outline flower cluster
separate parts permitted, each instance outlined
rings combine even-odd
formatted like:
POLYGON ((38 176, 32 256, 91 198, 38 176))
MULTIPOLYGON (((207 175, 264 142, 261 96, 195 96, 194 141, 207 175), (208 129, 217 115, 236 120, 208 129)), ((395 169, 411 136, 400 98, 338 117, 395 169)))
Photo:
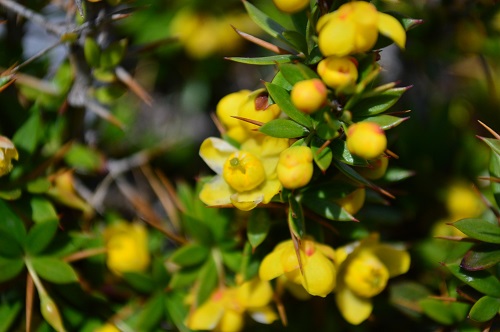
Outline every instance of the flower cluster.
POLYGON ((406 273, 410 264, 410 256, 404 249, 380 243, 377 234, 372 234, 371 236, 363 240, 335 249, 323 244, 318 243, 310 239, 303 239, 296 248, 292 240, 285 241, 277 245, 273 251, 265 257, 260 266, 259 275, 261 279, 266 280, 282 277, 295 284, 300 285, 311 295, 324 297, 333 291, 340 311, 344 318, 350 323, 355 325, 359 324, 368 318, 372 311, 371 298, 382 292, 387 285, 388 279, 406 273))
POLYGON ((190 329, 197 330, 206 330, 230 332, 236 332, 242 329, 244 322, 244 313, 247 312, 255 321, 268 325, 279 318, 276 313, 269 304, 272 299, 273 291, 269 282, 255 278, 236 287, 220 288, 215 290, 212 294, 209 299, 195 309, 187 319, 187 325, 190 329))

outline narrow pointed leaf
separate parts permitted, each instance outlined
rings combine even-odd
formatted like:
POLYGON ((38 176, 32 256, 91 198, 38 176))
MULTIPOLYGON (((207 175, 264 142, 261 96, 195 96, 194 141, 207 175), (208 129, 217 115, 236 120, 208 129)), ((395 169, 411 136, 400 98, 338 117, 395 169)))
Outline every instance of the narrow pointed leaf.
POLYGON ((248 1, 243 1, 246 10, 252 20, 261 28, 267 33, 271 36, 289 44, 291 43, 287 39, 283 37, 283 33, 287 30, 282 26, 263 12, 248 1))
POLYGON ((51 220, 36 224, 31 228, 27 236, 26 249, 30 254, 35 255, 40 253, 50 244, 56 233, 58 228, 58 222, 55 220, 51 220))
POLYGON ((487 144, 496 154, 500 155, 500 140, 488 138, 482 137, 478 137, 487 144))
POLYGON ((489 271, 485 270, 479 271, 468 271, 460 267, 459 263, 451 263, 445 265, 453 275, 463 282, 480 292, 494 297, 500 297, 500 281, 493 275, 489 271))
POLYGON ((483 270, 492 267, 500 262, 500 247, 497 245, 486 243, 481 243, 475 245, 472 249, 468 251, 462 260, 460 266, 465 269, 471 271, 483 270))
POLYGON ((225 59, 236 62, 241 63, 253 65, 274 65, 278 63, 290 63, 297 60, 300 60, 300 57, 290 54, 286 54, 284 55, 277 55, 262 57, 226 57, 225 59))
POLYGON ((303 126, 294 121, 287 119, 275 119, 266 123, 259 128, 259 131, 265 134, 273 137, 282 138, 294 138, 306 136, 309 132, 309 130, 303 126))
POLYGON ((264 209, 254 209, 248 221, 247 230, 247 236, 248 240, 252 247, 254 249, 264 241, 268 234, 270 227, 270 221, 269 216, 264 209))
POLYGON ((205 246, 195 243, 190 243, 183 246, 176 250, 169 259, 172 262, 181 266, 191 266, 200 264, 204 262, 209 254, 209 249, 205 246))
POLYGON ((481 219, 470 218, 468 219, 463 219, 456 222, 452 223, 452 225, 470 237, 482 241, 490 243, 500 244, 500 227, 485 220, 481 219))
POLYGON ((340 161, 346 164, 354 166, 368 166, 368 162, 364 159, 351 154, 347 148, 346 141, 339 139, 334 139, 330 144, 333 155, 335 159, 340 161))
POLYGON ((298 82, 304 80, 312 79, 314 78, 318 78, 318 74, 307 66, 301 63, 285 63, 279 65, 279 69, 283 76, 292 86, 298 82))
MULTIPOLYGON (((500 154, 499 154, 494 151, 493 150, 490 157, 489 168, 490 177, 496 178, 500 178, 500 154)), ((490 186, 497 205, 498 206, 500 206, 500 183, 492 181, 491 180, 490 186)))
POLYGON ((200 271, 197 281, 199 283, 199 287, 196 295, 197 297, 197 303, 202 303, 206 301, 217 286, 218 276, 216 263, 212 257, 210 257, 200 271))
MULTIPOLYGON (((370 117, 362 118, 362 121, 367 121, 376 123, 384 130, 388 130, 395 127, 399 125, 403 122, 409 119, 409 117, 398 117, 390 115, 382 114, 384 115, 379 115, 370 117)), ((356 121, 361 118, 355 118, 355 122, 356 121)))
POLYGON ((333 159, 333 155, 332 150, 329 146, 323 147, 324 141, 319 139, 316 137, 312 141, 311 145, 311 149, 313 154, 313 159, 318 167, 324 172, 329 168, 331 164, 333 159))
POLYGON ((7 281, 15 277, 22 271, 23 271, 25 265, 23 260, 21 257, 12 259, 6 258, 0 256, 0 283, 3 282, 7 281))
POLYGON ((384 91, 380 94, 361 99, 350 108, 350 110, 355 117, 370 116, 376 115, 384 112, 396 103, 400 98, 410 87, 398 87, 400 88, 395 88, 384 91))
POLYGON ((304 221, 305 223, 302 207, 300 203, 296 199, 294 195, 290 195, 289 198, 288 222, 290 228, 295 236, 300 239, 305 233, 305 226, 304 221))
POLYGON ((330 220, 337 221, 356 221, 356 219, 344 209, 339 205, 333 202, 332 198, 320 198, 310 195, 304 195, 301 201, 308 208, 318 214, 330 220))
POLYGON ((31 262, 35 270, 40 277, 50 282, 58 284, 64 284, 78 281, 77 276, 71 265, 59 259, 52 257, 43 257, 41 256, 32 258, 31 262))

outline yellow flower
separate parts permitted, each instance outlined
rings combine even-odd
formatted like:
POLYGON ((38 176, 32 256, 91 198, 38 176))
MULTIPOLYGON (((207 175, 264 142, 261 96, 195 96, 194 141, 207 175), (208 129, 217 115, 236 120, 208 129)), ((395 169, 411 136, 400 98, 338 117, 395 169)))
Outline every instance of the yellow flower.
POLYGON ((114 325, 110 323, 106 323, 106 324, 94 330, 93 332, 120 332, 120 330, 114 325))
POLYGON ((309 5, 310 1, 308 0, 273 0, 273 1, 275 5, 280 11, 291 14, 298 12, 304 9, 309 5))
POLYGON ((267 204, 282 188, 276 174, 276 168, 280 153, 288 147, 288 139, 280 139, 261 135, 250 138, 241 144, 240 150, 221 139, 212 137, 205 140, 200 147, 200 156, 217 175, 204 185, 200 193, 200 199, 206 204, 210 206, 233 204, 236 208, 246 211, 253 209, 260 203, 267 204))
POLYGON ((371 298, 382 292, 387 285, 388 279, 405 273, 408 271, 410 263, 410 256, 408 252, 403 249, 398 248, 385 244, 379 243, 379 238, 377 234, 374 234, 363 240, 337 249, 336 263, 338 267, 336 295, 336 301, 339 309, 344 318, 351 324, 358 325, 369 317, 372 311, 372 305, 371 298))
POLYGON ((317 26, 319 48, 324 56, 329 56, 334 55, 339 57, 351 54, 366 52, 373 48, 377 40, 379 32, 394 41, 400 48, 404 48, 406 40, 406 33, 403 27, 397 19, 385 13, 378 12, 375 6, 368 2, 360 1, 353 1, 340 6, 338 10, 323 16, 319 19, 317 26))
POLYGON ((303 112, 310 114, 315 112, 326 103, 327 99, 327 90, 325 84, 319 79, 315 78, 313 79, 303 80, 296 83, 293 87, 291 91, 291 100, 295 107, 303 112))
POLYGON ((232 139, 233 139, 239 143, 241 143, 248 138, 249 134, 246 130, 242 125, 243 121, 237 119, 232 116, 238 116, 238 111, 240 107, 247 99, 251 92, 250 90, 240 90, 240 91, 231 93, 223 97, 218 103, 216 107, 216 114, 223 126, 227 129, 226 134, 232 139))
POLYGON ((0 135, 0 176, 7 174, 11 171, 13 166, 12 163, 12 159, 18 160, 18 152, 13 143, 6 137, 0 135))
POLYGON ((349 151, 353 154, 366 159, 374 159, 379 157, 385 150, 387 146, 387 141, 384 130, 376 123, 367 121, 365 122, 358 122, 348 127, 346 144, 349 151))
POLYGON ((255 321, 265 324, 269 324, 278 319, 277 313, 268 305, 272 299, 273 291, 268 281, 263 281, 255 278, 234 288, 217 289, 206 302, 194 310, 187 320, 187 327, 194 330, 207 330, 227 332, 236 332, 242 330, 244 323, 244 313, 247 312, 255 321))
POLYGON ((479 217, 486 208, 485 204, 481 200, 479 194, 474 191, 471 185, 469 185, 465 182, 461 181, 456 181, 450 185, 447 191, 445 203, 451 219, 457 220, 465 218, 472 218, 479 217))
POLYGON ((115 274, 119 276, 125 272, 142 272, 148 268, 150 261, 150 257, 148 249, 147 230, 142 224, 120 221, 108 227, 104 233, 107 251, 107 264, 110 270, 115 274))
POLYGON ((308 184, 313 174, 313 155, 311 149, 306 146, 293 146, 281 152, 277 168, 278 179, 285 188, 294 189, 302 187, 308 184))
POLYGON ((324 297, 330 293, 335 288, 336 280, 336 268, 334 264, 335 252, 331 247, 313 241, 309 239, 302 239, 299 249, 301 259, 302 273, 292 239, 282 242, 276 246, 274 250, 263 259, 259 269, 259 275, 262 280, 270 280, 284 275, 289 280, 297 284, 302 285, 309 294, 324 297))
POLYGON ((318 73, 325 84, 332 88, 342 90, 354 86, 358 78, 358 72, 356 62, 354 58, 348 56, 344 57, 330 56, 319 62, 317 69, 318 73))
MULTIPOLYGON (((268 101, 268 97, 266 94, 262 94, 261 90, 257 90, 249 94, 247 98, 241 105, 238 111, 238 116, 248 119, 260 122, 265 123, 277 118, 280 114, 281 110, 277 104, 273 104, 269 105, 268 101)), ((241 121, 241 125, 250 133, 255 133, 259 126, 245 121, 241 121)))

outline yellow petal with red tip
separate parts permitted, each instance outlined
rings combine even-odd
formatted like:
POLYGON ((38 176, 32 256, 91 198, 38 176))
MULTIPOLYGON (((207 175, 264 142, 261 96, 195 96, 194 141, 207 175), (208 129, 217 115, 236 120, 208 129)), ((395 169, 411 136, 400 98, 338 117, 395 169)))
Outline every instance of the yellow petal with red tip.
POLYGON ((320 251, 316 251, 315 253, 307 258, 307 262, 303 269, 304 274, 303 279, 303 286, 310 294, 324 297, 330 293, 335 288, 336 280, 336 269, 332 261, 325 257, 320 251))

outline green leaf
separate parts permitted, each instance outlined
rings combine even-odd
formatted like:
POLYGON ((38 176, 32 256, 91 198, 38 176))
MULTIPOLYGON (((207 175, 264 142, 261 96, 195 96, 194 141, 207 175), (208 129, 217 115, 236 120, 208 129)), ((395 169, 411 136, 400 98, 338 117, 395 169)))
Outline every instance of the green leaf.
MULTIPOLYGON (((12 325, 23 308, 23 303, 19 300, 15 301, 17 302, 11 303, 2 303, 0 306, 0 332, 4 332, 13 331, 12 325)), ((3 269, 2 272, 3 274, 3 269)))
POLYGON ((199 287, 196 295, 197 303, 201 304, 205 302, 210 296, 217 285, 218 278, 216 262, 214 261, 213 257, 209 257, 205 264, 202 268, 199 274, 197 281, 199 283, 199 287))
POLYGON ((182 269, 174 274, 170 280, 168 286, 169 289, 179 289, 192 286, 192 284, 196 281, 199 276, 200 272, 200 266, 194 266, 192 267, 187 267, 182 269))
MULTIPOLYGON (((368 117, 364 118, 360 121, 373 122, 377 124, 384 130, 388 130, 397 126, 403 122, 409 119, 409 117, 404 117, 402 118, 390 115, 377 115, 379 116, 368 117)), ((357 122, 359 118, 358 118, 353 119, 357 122)))
POLYGON ((307 53, 307 47, 308 49, 307 43, 304 36, 300 33, 296 31, 291 30, 287 30, 282 33, 283 38, 287 41, 288 44, 292 46, 295 50, 305 53, 307 53))
POLYGON ((87 62, 91 67, 95 67, 96 68, 100 66, 100 61, 101 51, 99 46, 93 37, 86 37, 84 44, 84 55, 87 62))
POLYGON ((374 116, 384 112, 392 106, 399 100, 403 93, 407 91, 411 86, 409 87, 403 87, 386 90, 379 94, 364 98, 363 98, 357 102, 349 109, 352 113, 354 117, 374 116))
POLYGON ((468 271, 460 267, 459 263, 455 263, 457 262, 445 265, 453 275, 463 282, 480 292, 494 297, 500 297, 500 281, 493 275, 489 271, 485 270, 479 271, 468 271))
POLYGON ((135 289, 143 293, 148 294, 154 291, 155 285, 153 278, 149 275, 143 273, 129 272, 124 272, 123 275, 124 280, 135 289))
MULTIPOLYGON (((23 259, 20 257, 16 259, 5 258, 0 256, 0 283, 7 281, 17 276, 23 270, 25 265, 23 259)), ((2 241, 2 247, 4 244, 2 241)), ((1 318, 0 323, 1 325, 1 318)))
POLYGON ((9 200, 15 200, 21 197, 22 193, 22 190, 20 189, 13 189, 15 190, 1 191, 0 192, 0 199, 9 200))
POLYGON ((469 318, 475 321, 480 322, 486 322, 492 319, 496 316, 500 309, 500 299, 495 297, 487 296, 487 295, 480 298, 472 307, 469 313, 469 318))
POLYGON ((137 318, 137 321, 134 322, 134 326, 136 327, 135 331, 152 331, 159 326, 159 324, 164 314, 164 302, 165 296, 163 291, 160 291, 150 297, 145 304, 142 305, 137 318))
POLYGON ((0 255, 7 251, 16 256, 22 254, 26 237, 26 230, 23 223, 19 217, 12 211, 5 201, 0 200, 0 216, 2 216, 2 219, 0 223, 0 236, 2 245, 0 245, 0 255))
POLYGON ((497 245, 486 243, 480 243, 475 245, 472 249, 468 251, 462 260, 460 266, 465 269, 471 271, 483 270, 492 267, 500 262, 500 247, 497 245))
POLYGON ((188 313, 188 308, 185 304, 185 292, 170 291, 164 297, 165 309, 167 314, 178 329, 182 332, 191 332, 191 330, 186 327, 184 323, 186 317, 188 313))
POLYGON ((383 178, 386 181, 391 182, 395 182, 400 181, 406 179, 415 175, 415 172, 411 170, 403 169, 402 168, 390 167, 386 172, 383 178))
POLYGON ((469 218, 471 219, 463 219, 456 222, 452 223, 452 225, 470 237, 482 241, 490 243, 500 244, 500 227, 485 220, 481 219, 469 218))
POLYGON ((48 191, 51 185, 51 182, 46 178, 42 177, 32 181, 27 184, 26 188, 28 192, 36 194, 44 193, 48 191))
POLYGON ((224 264, 232 271, 236 273, 240 271, 241 267, 242 258, 242 254, 241 251, 237 250, 222 250, 221 253, 224 264))
POLYGON ((338 131, 341 127, 341 122, 336 119, 329 119, 328 123, 323 122, 318 125, 316 129, 316 133, 318 137, 322 138, 324 140, 331 140, 338 137, 340 135, 338 131))
POLYGON ((296 122, 292 120, 286 119, 275 119, 266 123, 259 128, 259 131, 269 136, 280 138, 294 138, 306 136, 309 132, 309 130, 296 122))
POLYGON ((100 68, 105 69, 110 69, 116 67, 122 60, 125 54, 127 46, 127 39, 122 39, 111 44, 101 53, 100 60, 100 68))
POLYGON ((314 137, 311 143, 311 150, 313 154, 313 158, 316 164, 322 172, 325 172, 330 166, 333 159, 333 154, 331 149, 329 146, 323 147, 324 141, 315 137, 314 137))
POLYGON ((325 196, 323 192, 319 191, 313 192, 309 192, 305 193, 301 201, 303 204, 316 213, 330 220, 337 221, 356 221, 356 219, 344 209, 339 205, 333 202, 333 199, 329 196, 325 196))
POLYGON ((277 85, 270 83, 266 83, 266 87, 271 97, 274 101, 286 115, 296 122, 310 129, 313 124, 312 119, 307 115, 298 110, 293 104, 290 97, 289 93, 283 88, 277 85))
POLYGON ((251 244, 247 241, 243 250, 242 262, 240 271, 244 281, 250 280, 258 274, 260 264, 260 260, 256 259, 253 254, 253 250, 251 244))
POLYGON ((81 144, 74 143, 66 154, 64 158, 66 162, 70 166, 82 171, 89 172, 95 172, 103 168, 103 159, 99 152, 91 148, 81 144))
POLYGON ((78 281, 77 275, 71 266, 71 265, 65 262, 60 259, 52 257, 35 257, 31 258, 31 262, 35 270, 39 276, 48 281, 58 284, 62 284, 74 282, 78 281))
POLYGON ((300 239, 305 233, 305 223, 304 216, 301 204, 297 200, 294 195, 290 194, 289 196, 288 223, 290 229, 294 236, 300 239))
POLYGON ((25 123, 18 129, 14 135, 12 140, 15 145, 17 149, 25 150, 27 153, 32 154, 35 150, 38 144, 43 131, 43 128, 41 120, 40 113, 38 107, 35 105, 30 109, 31 115, 25 123))
POLYGON ((349 178, 374 190, 385 195, 389 194, 384 190, 368 180, 362 176, 349 166, 339 161, 334 158, 332 162, 341 172, 349 178))
POLYGON ((335 139, 330 144, 333 156, 337 160, 349 165, 356 166, 368 166, 368 162, 364 159, 351 154, 349 150, 347 149, 347 145, 345 141, 340 139, 335 139))
POLYGON ((59 219, 56 211, 53 205, 50 201, 40 197, 33 197, 30 201, 32 212, 32 218, 35 223, 42 223, 54 221, 58 221, 59 219))
POLYGON ((291 90, 293 87, 291 83, 284 77, 281 71, 278 71, 274 77, 271 83, 272 83, 279 86, 288 91, 292 91, 291 90))
POLYGON ((457 302, 445 302, 441 300, 435 299, 431 299, 427 298, 419 301, 419 304, 425 314, 434 320, 441 324, 446 325, 452 325, 465 319, 466 313, 464 309, 468 310, 469 304, 457 302), (464 312, 464 315, 460 315, 461 312, 464 312))
POLYGON ((395 306, 404 313, 408 315, 413 318, 417 318, 421 316, 421 313, 418 302, 421 300, 428 298, 431 293, 426 287, 417 282, 411 281, 407 281, 403 282, 400 282, 391 286, 389 290, 390 292, 390 303, 395 306))
POLYGON ((291 44, 287 39, 283 37, 283 33, 287 30, 282 26, 263 12, 249 2, 247 1, 243 1, 246 10, 251 19, 261 28, 267 33, 271 36, 282 41, 291 44))
POLYGON ((183 267, 188 266, 198 265, 204 262, 209 254, 210 250, 206 247, 196 243, 190 243, 183 246, 176 250, 173 254, 169 259, 170 261, 183 267))
POLYGON ((285 64, 280 64, 279 67, 280 71, 285 79, 293 86, 298 82, 304 80, 313 79, 318 77, 317 73, 315 72, 307 66, 301 63, 296 63, 292 64, 287 63, 285 64))
POLYGON ((488 138, 482 137, 477 137, 479 138, 484 142, 491 148, 493 152, 499 155, 500 155, 500 140, 488 138))
POLYGON ((41 252, 50 244, 56 233, 58 228, 58 222, 53 220, 49 220, 41 223, 35 224, 30 230, 27 236, 26 247, 27 252, 33 255, 37 255, 41 252))
POLYGON ((290 63, 297 60, 302 59, 296 55, 286 54, 284 55, 277 55, 262 57, 226 57, 225 59, 240 63, 254 65, 274 65, 278 63, 290 63))
POLYGON ((254 249, 264 241, 267 236, 269 232, 271 222, 268 213, 263 209, 254 209, 251 214, 248 220, 247 229, 247 236, 248 240, 252 247, 254 249))

